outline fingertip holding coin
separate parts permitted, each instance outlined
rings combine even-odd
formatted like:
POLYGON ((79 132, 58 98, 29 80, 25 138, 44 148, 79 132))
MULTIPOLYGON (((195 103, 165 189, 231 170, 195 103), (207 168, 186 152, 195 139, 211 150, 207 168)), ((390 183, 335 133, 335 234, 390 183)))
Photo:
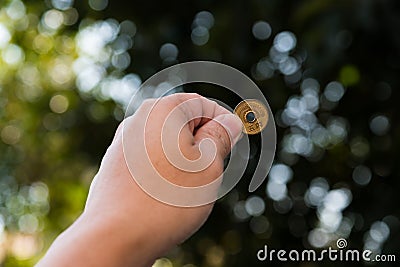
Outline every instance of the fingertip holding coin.
POLYGON ((262 102, 256 99, 247 99, 242 101, 235 107, 234 112, 240 119, 243 125, 243 133, 250 135, 254 135, 260 133, 266 126, 268 122, 269 117, 268 113, 267 108, 262 102))

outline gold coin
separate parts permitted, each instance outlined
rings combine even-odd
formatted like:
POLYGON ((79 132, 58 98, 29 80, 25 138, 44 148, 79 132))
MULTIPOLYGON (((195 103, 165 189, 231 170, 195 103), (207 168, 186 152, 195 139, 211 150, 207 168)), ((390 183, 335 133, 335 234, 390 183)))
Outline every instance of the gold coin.
POLYGON ((242 101, 238 104, 234 110, 236 114, 241 120, 244 126, 243 132, 247 134, 252 135, 259 133, 266 127, 269 117, 267 109, 265 105, 261 101, 254 99, 247 99, 242 101))

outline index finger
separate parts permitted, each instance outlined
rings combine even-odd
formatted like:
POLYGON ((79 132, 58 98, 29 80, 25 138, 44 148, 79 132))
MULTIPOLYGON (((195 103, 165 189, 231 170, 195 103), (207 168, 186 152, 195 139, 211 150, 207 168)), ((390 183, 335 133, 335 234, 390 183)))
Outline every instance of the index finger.
POLYGON ((177 103, 187 117, 189 129, 193 132, 195 129, 200 127, 209 121, 221 115, 228 114, 232 114, 231 112, 218 104, 214 101, 208 99, 200 95, 193 93, 185 93, 181 94, 171 95, 171 96, 176 96, 174 100, 180 103, 177 103))

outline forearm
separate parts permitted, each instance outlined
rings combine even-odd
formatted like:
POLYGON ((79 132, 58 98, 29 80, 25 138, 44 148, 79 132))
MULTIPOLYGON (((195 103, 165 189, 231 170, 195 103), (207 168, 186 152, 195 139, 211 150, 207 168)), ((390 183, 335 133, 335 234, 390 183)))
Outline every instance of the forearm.
MULTIPOLYGON (((56 266, 60 267, 69 266, 94 266, 98 267, 107 266, 131 266, 146 267, 151 266, 157 257, 155 250, 149 242, 150 238, 143 235, 142 231, 135 231, 135 235, 128 236, 125 231, 114 226, 111 220, 102 219, 98 215, 96 219, 83 214, 77 221, 56 239, 42 260, 36 265, 39 267, 56 266)), ((133 221, 131 227, 136 227, 133 221)))

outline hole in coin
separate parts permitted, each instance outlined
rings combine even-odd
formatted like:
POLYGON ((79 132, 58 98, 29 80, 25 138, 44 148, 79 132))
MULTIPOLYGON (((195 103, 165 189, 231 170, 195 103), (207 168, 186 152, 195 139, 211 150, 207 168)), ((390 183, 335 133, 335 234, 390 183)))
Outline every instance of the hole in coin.
POLYGON ((256 119, 256 117, 253 111, 250 111, 246 113, 245 118, 247 122, 251 123, 255 121, 256 119))

